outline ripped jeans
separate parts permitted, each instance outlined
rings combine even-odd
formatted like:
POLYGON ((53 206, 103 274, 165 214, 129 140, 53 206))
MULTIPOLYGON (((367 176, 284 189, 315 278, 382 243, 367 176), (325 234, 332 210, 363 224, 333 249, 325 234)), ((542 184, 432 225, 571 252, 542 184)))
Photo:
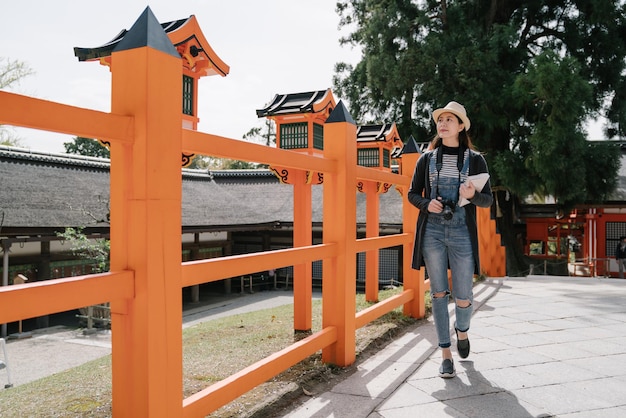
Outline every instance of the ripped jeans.
POLYGON ((472 314, 473 292, 474 259, 468 230, 466 225, 445 225, 427 222, 422 249, 426 267, 426 272, 430 280, 430 289, 432 300, 432 310, 440 348, 446 348, 451 346, 450 335, 450 321, 448 308, 449 294, 453 295, 455 301, 469 301, 469 307, 459 307, 455 302, 455 327, 460 331, 466 332, 470 327, 470 322, 472 314), (452 289, 449 289, 448 274, 448 265, 451 271, 452 279, 452 289), (445 297, 435 297, 435 294, 446 293, 445 297))

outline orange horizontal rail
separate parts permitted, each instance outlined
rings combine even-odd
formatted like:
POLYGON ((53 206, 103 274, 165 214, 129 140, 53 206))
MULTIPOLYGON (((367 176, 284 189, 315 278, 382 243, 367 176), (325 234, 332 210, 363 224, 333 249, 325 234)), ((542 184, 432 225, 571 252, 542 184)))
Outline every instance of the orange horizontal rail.
POLYGON ((362 180, 383 182, 400 186, 409 186, 411 179, 410 177, 381 170, 368 167, 360 166, 356 166, 356 178, 362 180))
POLYGON ((2 309, 0 313, 0 323, 5 323, 83 307, 123 298, 132 298, 134 294, 134 275, 132 271, 119 271, 92 275, 78 276, 69 278, 49 280, 24 284, 0 287, 0 305, 2 309))
POLYGON ((319 172, 337 172, 337 161, 326 159, 322 156, 314 156, 253 143, 201 132, 188 130, 183 130, 182 141, 183 152, 226 158, 262 163, 319 172))
POLYGON ((333 327, 327 327, 318 332, 275 353, 262 360, 251 365, 237 373, 183 400, 183 417, 189 417, 205 416, 208 411, 213 411, 233 400, 302 360, 337 341, 337 329, 333 327))
POLYGON ((415 297, 415 293, 413 289, 409 289, 404 291, 400 294, 391 297, 375 304, 368 308, 358 312, 355 319, 356 327, 357 329, 362 327, 396 308, 401 306, 406 303, 410 302, 415 297))
POLYGON ((211 282, 231 277, 235 277, 252 273, 329 258, 336 255, 337 245, 333 244, 322 244, 310 246, 262 252, 258 253, 238 255, 186 262, 182 263, 182 287, 211 282))
POLYGON ((356 240, 356 246, 357 252, 363 252, 383 248, 387 248, 406 244, 411 243, 413 238, 410 234, 406 233, 397 234, 386 236, 364 238, 356 240))
POLYGON ((111 141, 116 141, 129 143, 133 141, 134 129, 134 117, 119 115, 66 105, 7 92, 0 91, 0 124, 4 124, 68 134, 88 138, 111 141))

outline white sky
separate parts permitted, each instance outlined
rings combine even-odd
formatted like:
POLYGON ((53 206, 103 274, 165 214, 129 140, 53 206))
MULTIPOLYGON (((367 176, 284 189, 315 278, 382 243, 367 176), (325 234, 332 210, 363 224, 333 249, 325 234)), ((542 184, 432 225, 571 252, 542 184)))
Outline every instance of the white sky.
MULTIPOLYGON (((73 47, 98 47, 111 40, 123 29, 129 29, 148 5, 161 23, 195 15, 206 38, 219 57, 230 66, 230 74, 225 77, 213 76, 200 78, 198 113, 200 119, 198 130, 237 139, 255 126, 261 126, 263 121, 257 118, 256 110, 264 107, 276 94, 293 93, 331 88, 335 64, 340 61, 355 63, 359 61, 360 52, 339 45, 339 38, 348 32, 338 29, 339 18, 335 10, 336 0, 176 0, 154 0, 150 2, 135 0, 88 1, 84 0, 18 0, 2 4, 2 23, 0 27, 0 57, 24 62, 36 73, 25 78, 11 91, 51 101, 110 112, 110 73, 108 68, 96 62, 79 62, 73 51, 73 47)), ((24 147, 50 152, 64 152, 63 142, 71 141, 72 136, 27 129, 15 128, 24 147)))

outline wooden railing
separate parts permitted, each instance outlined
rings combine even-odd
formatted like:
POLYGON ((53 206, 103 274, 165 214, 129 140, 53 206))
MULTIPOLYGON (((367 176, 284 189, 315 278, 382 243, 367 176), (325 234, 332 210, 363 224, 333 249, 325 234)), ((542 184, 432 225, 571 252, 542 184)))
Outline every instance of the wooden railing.
POLYGON ((320 350, 325 360, 345 367, 355 361, 355 329, 403 304, 405 313, 416 317, 423 316, 424 281, 418 279, 419 272, 405 269, 405 291, 400 295, 355 315, 356 273, 354 269, 357 252, 399 245, 410 251, 414 225, 405 225, 405 232, 396 236, 356 240, 356 180, 392 183, 399 189, 408 187, 409 177, 356 166, 356 126, 346 120, 325 125, 325 156, 311 156, 199 132, 181 129, 181 68, 179 59, 147 46, 112 53, 112 112, 105 113, 0 91, 0 123, 105 140, 111 143, 111 271, 107 273, 52 280, 0 288, 0 324, 111 301, 113 412, 115 416, 203 416, 320 350), (250 161, 324 173, 324 212, 334 214, 324 218, 323 243, 319 245, 182 263, 181 258, 181 199, 182 181, 180 159, 183 152, 250 161), (322 330, 187 398, 182 400, 182 304, 180 294, 183 287, 304 263, 324 259, 323 280, 324 317, 322 330))
MULTIPOLYGON (((350 118, 336 118, 324 126, 324 156, 313 156, 204 133, 182 129, 182 83, 180 58, 147 46, 112 52, 112 89, 111 114, 46 101, 0 91, 0 123, 105 140, 111 143, 110 201, 111 215, 111 271, 107 273, 46 281, 0 288, 0 324, 106 302, 111 305, 113 406, 113 416, 154 417, 202 417, 320 350, 324 361, 343 367, 355 362, 355 330, 401 305, 406 316, 424 317, 424 295, 427 285, 422 272, 409 268, 417 210, 407 203, 406 195, 417 154, 404 157, 405 175, 356 166, 356 127, 350 118), (257 162, 300 170, 320 172, 324 175, 323 196, 324 210, 323 243, 318 245, 187 262, 181 261, 181 201, 182 189, 181 156, 183 152, 257 162), (187 398, 182 399, 182 288, 195 285, 323 259, 323 314, 321 330, 215 384, 187 398), (356 314, 356 256, 359 252, 399 245, 403 247, 404 292, 356 314), (403 196, 403 234, 356 240, 356 181, 393 183, 403 196)), ((340 101, 334 112, 348 112, 340 101)))

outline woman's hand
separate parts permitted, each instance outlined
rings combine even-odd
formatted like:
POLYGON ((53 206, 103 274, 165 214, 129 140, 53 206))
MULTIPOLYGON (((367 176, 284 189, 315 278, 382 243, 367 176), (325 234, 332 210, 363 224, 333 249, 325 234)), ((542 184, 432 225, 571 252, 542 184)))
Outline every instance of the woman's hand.
POLYGON ((428 212, 433 213, 441 213, 443 210, 443 205, 440 200, 435 199, 431 199, 428 206, 428 212))
POLYGON ((464 183, 460 185, 459 192, 460 196, 468 200, 471 200, 474 196, 476 192, 476 188, 474 186, 471 181, 467 181, 464 183))

